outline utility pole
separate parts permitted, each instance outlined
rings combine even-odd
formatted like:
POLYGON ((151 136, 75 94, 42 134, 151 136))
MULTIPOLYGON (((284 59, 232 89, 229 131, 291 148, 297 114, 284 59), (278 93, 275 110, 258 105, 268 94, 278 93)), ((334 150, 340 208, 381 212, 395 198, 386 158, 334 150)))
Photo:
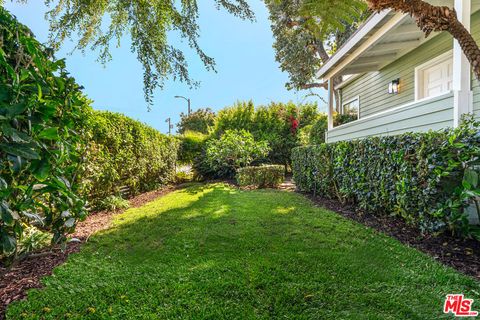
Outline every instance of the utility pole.
POLYGON ((192 114, 191 113, 191 101, 190 99, 183 96, 176 96, 173 98, 177 98, 178 100, 178 98, 186 100, 188 104, 188 115, 192 114))
POLYGON ((171 135, 171 130, 173 129, 173 125, 171 123, 171 118, 169 118, 164 121, 167 123, 168 123, 168 129, 169 127, 168 131, 168 134, 171 135))

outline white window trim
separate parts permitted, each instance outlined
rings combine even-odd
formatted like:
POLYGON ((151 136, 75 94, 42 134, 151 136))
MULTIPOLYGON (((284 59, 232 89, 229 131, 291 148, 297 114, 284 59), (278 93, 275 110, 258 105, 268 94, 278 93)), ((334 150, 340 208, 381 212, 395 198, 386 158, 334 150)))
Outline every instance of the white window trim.
POLYGON ((357 100, 358 100, 357 121, 359 118, 360 120, 360 106, 361 102, 360 100, 360 96, 356 96, 356 97, 350 99, 344 102, 343 100, 341 104, 342 108, 341 111, 342 115, 344 111, 344 106, 353 102, 357 100))
MULTIPOLYGON (((453 49, 452 49, 420 65, 415 68, 415 102, 427 99, 434 98, 434 97, 426 97, 421 98, 421 94, 423 90, 423 77, 421 80, 421 71, 430 67, 434 66, 440 62, 447 60, 450 56, 453 61, 453 49)), ((438 95, 439 96, 444 94, 448 92, 445 92, 438 95)))

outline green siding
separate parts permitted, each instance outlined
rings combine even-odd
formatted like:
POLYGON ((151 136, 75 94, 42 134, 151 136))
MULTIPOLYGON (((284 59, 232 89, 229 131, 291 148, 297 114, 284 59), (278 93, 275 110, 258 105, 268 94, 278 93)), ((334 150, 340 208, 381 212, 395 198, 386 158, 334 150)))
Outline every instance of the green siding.
MULTIPOLYGON (((477 118, 480 118, 480 85, 478 80, 473 75, 472 79, 473 97, 473 106, 474 112, 477 118)), ((480 12, 478 12, 473 16, 472 23, 472 33, 477 43, 480 43, 480 12)))
POLYGON ((421 46, 377 72, 368 73, 360 77, 342 89, 342 100, 346 101, 359 96, 360 98, 360 118, 364 117, 396 107, 414 102, 415 98, 414 83, 414 71, 416 67, 447 51, 452 49, 453 45, 452 37, 447 33, 442 33, 425 43, 421 46), (387 92, 389 83, 393 80, 400 77, 401 84, 400 93, 396 95, 389 95, 387 92))
POLYGON ((332 142, 364 138, 369 136, 388 135, 395 135, 407 132, 417 131, 439 130, 444 128, 453 126, 453 93, 451 93, 423 102, 413 103, 407 107, 388 110, 380 114, 364 118, 335 128, 327 133, 327 142, 332 142))

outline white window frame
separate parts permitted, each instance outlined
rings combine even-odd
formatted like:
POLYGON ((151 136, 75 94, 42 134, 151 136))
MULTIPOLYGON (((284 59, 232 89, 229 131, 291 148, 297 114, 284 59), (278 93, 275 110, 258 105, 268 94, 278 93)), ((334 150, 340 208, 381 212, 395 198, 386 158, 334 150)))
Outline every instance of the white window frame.
POLYGON ((356 97, 350 99, 346 101, 342 101, 341 106, 341 113, 344 114, 344 106, 353 102, 357 100, 358 100, 357 121, 359 118, 360 120, 360 107, 361 103, 360 100, 360 96, 356 96, 356 97))
POLYGON ((450 58, 453 60, 453 49, 452 49, 420 65, 415 68, 415 100, 416 102, 430 99, 443 95, 448 92, 443 92, 435 96, 427 97, 422 97, 424 89, 423 71, 440 63, 446 61, 450 58))

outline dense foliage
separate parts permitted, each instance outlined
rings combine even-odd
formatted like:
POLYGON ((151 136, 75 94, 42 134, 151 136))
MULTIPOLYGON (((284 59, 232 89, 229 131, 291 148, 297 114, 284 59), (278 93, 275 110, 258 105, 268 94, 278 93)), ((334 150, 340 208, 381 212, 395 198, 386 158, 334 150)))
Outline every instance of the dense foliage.
POLYGON ((296 148, 293 153, 293 169, 295 182, 301 190, 339 199, 343 202, 355 203, 358 209, 370 214, 388 213, 400 216, 409 223, 417 225, 425 232, 440 232, 448 230, 457 235, 479 235, 478 229, 469 225, 468 217, 463 210, 475 200, 480 191, 478 173, 472 169, 477 164, 480 151, 480 123, 468 120, 459 128, 437 132, 406 134, 398 136, 378 137, 314 146, 296 148))
POLYGON ((257 141, 250 132, 243 130, 228 130, 218 139, 214 138, 207 141, 203 152, 196 160, 194 166, 196 172, 203 177, 214 178, 234 178, 238 168, 247 166, 251 164, 255 161, 263 160, 267 155, 269 151, 269 147, 267 141, 257 141))
POLYGON ((178 160, 183 163, 189 164, 193 163, 195 159, 201 154, 208 136, 202 133, 194 131, 188 131, 179 136, 180 142, 180 146, 178 160))
MULTIPOLYGON (((356 30, 360 22, 364 20, 367 7, 364 1, 360 0, 264 0, 269 11, 272 31, 275 41, 273 46, 275 51, 275 57, 280 66, 281 70, 287 72, 290 80, 286 83, 286 88, 299 90, 303 89, 320 88, 326 89, 327 83, 318 80, 315 75, 321 66, 325 63, 341 44, 346 39, 356 30)), ((341 82, 341 77, 333 77, 335 83, 341 82)), ((334 90, 338 98, 338 91, 334 90)))
MULTIPOLYGON (((309 144, 314 145, 321 144, 326 142, 326 138, 325 134, 327 130, 328 126, 328 116, 325 114, 320 114, 314 124, 310 128, 306 128, 305 137, 308 133, 308 138, 306 137, 302 140, 304 146, 309 144)), ((347 114, 342 114, 336 113, 333 117, 333 123, 335 127, 357 120, 357 115, 347 114)))
POLYGON ((55 60, 50 51, 35 40, 30 30, 16 21, 6 10, 0 8, 0 211, 0 260, 36 247, 35 243, 43 242, 44 234, 52 234, 53 243, 64 242, 67 234, 73 231, 78 220, 86 216, 86 199, 90 200, 95 206, 111 195, 119 196, 121 190, 127 190, 130 195, 155 188, 173 178, 177 154, 178 142, 141 123, 118 114, 93 111, 73 78, 69 77, 63 60, 55 60))
POLYGON ((199 132, 204 134, 208 134, 210 129, 214 126, 215 120, 215 113, 209 108, 204 109, 199 109, 195 111, 188 114, 181 113, 180 117, 180 121, 177 125, 179 134, 183 134, 188 131, 192 131, 199 132))
POLYGON ((240 186, 251 186, 259 188, 276 187, 283 183, 285 179, 285 167, 281 165, 263 165, 261 166, 251 166, 238 169, 236 177, 237 181, 240 186))
POLYGON ((269 163, 282 164, 286 165, 290 163, 291 149, 300 145, 298 133, 303 127, 313 124, 316 120, 318 116, 317 107, 315 104, 297 105, 291 102, 286 104, 280 103, 272 103, 267 106, 261 106, 256 109, 252 101, 248 102, 238 102, 232 107, 226 108, 218 112, 214 133, 217 137, 227 130, 243 129, 251 133, 257 141, 267 141, 270 148, 268 159, 269 163))
POLYGON ((74 229, 77 220, 85 217, 84 201, 79 195, 78 177, 82 146, 81 133, 73 129, 83 121, 82 114, 89 105, 73 78, 69 77, 63 60, 54 60, 50 52, 34 39, 32 33, 0 6, 0 196, 0 258, 16 254, 18 242, 26 226, 33 225, 44 231, 52 232, 54 241, 59 242, 65 239, 65 234, 74 229))
POLYGON ((126 187, 131 196, 141 192, 150 191, 174 179, 178 148, 178 141, 174 138, 166 136, 154 129, 140 122, 127 117, 121 114, 104 111, 94 111, 88 122, 89 134, 88 148, 85 157, 85 170, 82 182, 84 190, 83 191, 94 205, 98 202, 111 195, 121 195, 121 189, 126 187))

